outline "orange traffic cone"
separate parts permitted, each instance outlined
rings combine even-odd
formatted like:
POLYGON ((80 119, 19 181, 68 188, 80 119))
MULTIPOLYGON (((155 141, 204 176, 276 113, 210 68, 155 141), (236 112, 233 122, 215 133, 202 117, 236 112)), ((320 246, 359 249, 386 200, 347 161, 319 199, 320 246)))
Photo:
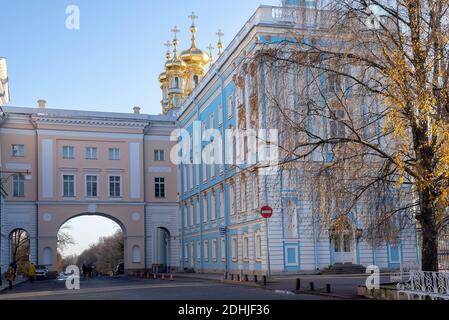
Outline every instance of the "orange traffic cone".
POLYGON ((173 274, 170 274, 170 281, 174 281, 174 279, 173 274))
POLYGON ((165 274, 162 274, 162 276, 161 280, 165 280, 165 274))

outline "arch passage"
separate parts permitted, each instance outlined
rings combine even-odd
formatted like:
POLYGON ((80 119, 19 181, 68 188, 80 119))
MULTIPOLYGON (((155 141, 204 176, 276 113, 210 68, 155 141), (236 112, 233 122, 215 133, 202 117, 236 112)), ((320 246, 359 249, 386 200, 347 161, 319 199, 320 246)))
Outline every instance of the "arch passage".
POLYGON ((38 226, 39 230, 38 239, 38 263, 49 262, 48 268, 51 275, 57 275, 57 236, 60 229, 66 222, 74 218, 85 216, 99 216, 107 218, 117 223, 121 228, 123 232, 124 252, 123 262, 126 273, 145 271, 145 226, 143 222, 144 212, 143 206, 135 206, 115 204, 116 205, 66 205, 62 206, 46 205, 39 208, 38 217, 38 226))
POLYGON ((25 275, 28 265, 30 261, 30 256, 31 252, 30 247, 31 242, 29 233, 23 229, 15 229, 10 233, 9 240, 10 240, 11 256, 10 262, 15 262, 17 265, 17 275, 25 275))

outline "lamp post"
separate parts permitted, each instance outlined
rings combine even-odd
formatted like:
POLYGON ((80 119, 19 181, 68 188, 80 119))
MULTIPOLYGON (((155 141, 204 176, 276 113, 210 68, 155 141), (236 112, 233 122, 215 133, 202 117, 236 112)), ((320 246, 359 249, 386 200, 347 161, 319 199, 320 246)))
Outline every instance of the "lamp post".
POLYGON ((1 270, 2 258, 2 214, 3 198, 7 196, 8 196, 8 194, 4 188, 4 185, 11 177, 18 176, 24 177, 25 182, 26 181, 31 181, 32 177, 30 172, 28 169, 26 172, 10 171, 0 171, 0 268, 1 270), (6 178, 2 175, 7 174, 6 178))

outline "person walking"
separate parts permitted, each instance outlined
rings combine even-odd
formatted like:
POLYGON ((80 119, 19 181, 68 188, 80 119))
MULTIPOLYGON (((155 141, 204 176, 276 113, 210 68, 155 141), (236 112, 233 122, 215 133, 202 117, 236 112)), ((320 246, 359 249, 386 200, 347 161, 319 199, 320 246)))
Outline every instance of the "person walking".
POLYGON ((9 286, 10 291, 11 290, 13 286, 14 276, 14 269, 11 262, 8 268, 7 272, 6 273, 6 278, 8 282, 9 286))
POLYGON ((36 274, 36 268, 34 264, 30 262, 30 265, 29 263, 27 274, 29 278, 30 282, 33 282, 35 278, 36 274))
POLYGON ((86 278, 86 276, 87 268, 85 264, 83 264, 82 267, 83 277, 86 278))

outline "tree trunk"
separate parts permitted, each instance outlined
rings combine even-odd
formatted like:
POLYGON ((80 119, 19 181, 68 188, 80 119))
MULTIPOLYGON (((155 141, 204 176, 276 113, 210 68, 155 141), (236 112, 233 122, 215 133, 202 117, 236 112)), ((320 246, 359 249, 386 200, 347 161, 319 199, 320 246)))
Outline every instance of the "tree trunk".
POLYGON ((426 190, 420 194, 420 211, 419 221, 421 225, 422 235, 422 247, 421 251, 422 255, 422 271, 438 271, 438 230, 436 220, 436 215, 435 210, 432 203, 430 195, 430 190, 426 190))

